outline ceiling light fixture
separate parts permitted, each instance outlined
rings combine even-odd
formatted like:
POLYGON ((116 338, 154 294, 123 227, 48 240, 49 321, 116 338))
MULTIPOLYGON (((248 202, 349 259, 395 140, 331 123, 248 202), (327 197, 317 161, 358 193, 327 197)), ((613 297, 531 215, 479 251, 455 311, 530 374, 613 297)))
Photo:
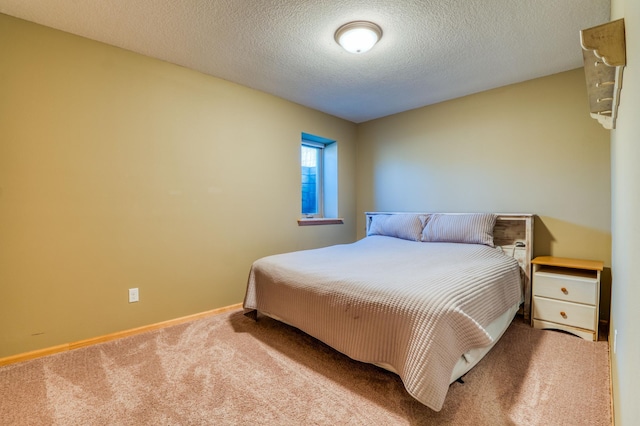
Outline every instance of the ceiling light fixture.
POLYGON ((374 23, 366 21, 354 21, 341 26, 335 33, 335 38, 336 42, 349 52, 358 54, 368 52, 378 41, 382 35, 382 31, 380 27, 374 23))

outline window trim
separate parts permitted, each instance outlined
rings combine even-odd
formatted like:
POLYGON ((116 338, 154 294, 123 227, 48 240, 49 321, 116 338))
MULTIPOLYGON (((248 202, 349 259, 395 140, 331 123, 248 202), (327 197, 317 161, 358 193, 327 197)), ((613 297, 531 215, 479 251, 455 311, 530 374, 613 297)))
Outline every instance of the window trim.
POLYGON ((316 201, 317 213, 313 214, 308 214, 300 212, 304 219, 317 219, 324 218, 324 150, 327 144, 307 140, 303 138, 301 144, 301 148, 305 146, 310 148, 314 148, 319 150, 317 158, 316 185, 316 201))
POLYGON ((344 224, 344 218, 300 218, 297 225, 302 226, 326 225, 340 224, 344 224))

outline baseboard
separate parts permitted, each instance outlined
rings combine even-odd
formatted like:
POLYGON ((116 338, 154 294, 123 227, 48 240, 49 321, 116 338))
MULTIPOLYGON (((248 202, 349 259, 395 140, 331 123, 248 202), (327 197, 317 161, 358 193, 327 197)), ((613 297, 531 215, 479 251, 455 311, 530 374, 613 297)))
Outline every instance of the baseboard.
POLYGON ((606 344, 608 344, 609 348, 608 352, 609 370, 609 383, 610 399, 611 421, 611 426, 615 426, 615 411, 613 391, 613 375, 612 364, 613 366, 612 354, 613 350, 611 340, 606 344))
POLYGON ((0 358, 0 366, 21 362, 41 357, 110 341, 138 334, 163 328, 219 314, 241 308, 243 304, 240 303, 215 309, 165 321, 105 335, 50 347, 14 355, 8 357, 0 358))

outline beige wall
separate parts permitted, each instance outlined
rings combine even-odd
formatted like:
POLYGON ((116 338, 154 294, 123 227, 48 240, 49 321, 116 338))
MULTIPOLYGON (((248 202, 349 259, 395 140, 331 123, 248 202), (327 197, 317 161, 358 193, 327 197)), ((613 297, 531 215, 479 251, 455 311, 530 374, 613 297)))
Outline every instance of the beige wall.
MULTIPOLYGON (((589 117, 584 74, 582 68, 477 94, 364 123, 358 128, 358 212, 369 210, 480 212, 529 212, 539 215, 536 225, 534 254, 599 259, 610 265, 610 178, 609 133, 589 117)), ((359 214, 358 232, 361 237, 365 226, 359 214)))
POLYGON ((355 240, 355 125, 260 92, 153 59, 0 14, 0 357, 117 331, 241 302, 251 262, 264 255, 355 240), (300 206, 299 149, 301 131, 339 141, 339 214, 346 219, 344 225, 297 227, 300 206), (127 288, 139 287, 141 302, 127 303, 127 288))
MULTIPOLYGON (((548 255, 603 260, 608 268, 611 262, 609 132, 589 116, 584 73, 582 69, 570 71, 465 97, 364 123, 358 127, 358 236, 364 236, 364 222, 361 211, 487 212, 526 212, 536 214, 534 255, 548 255)), ((608 319, 611 276, 607 267, 603 278, 601 318, 608 319)))
MULTIPOLYGON (((633 266, 640 258, 640 152, 640 3, 636 0, 612 0, 612 19, 625 18, 627 65, 624 70, 619 111, 616 130, 612 131, 611 145, 612 175, 612 208, 613 260, 612 271, 613 279, 610 336, 617 330, 616 352, 611 351, 614 406, 616 425, 626 426, 640 424, 640 407, 637 388, 640 381, 640 310, 640 281, 637 270, 633 266)), ((609 339, 613 347, 613 338, 609 339)))

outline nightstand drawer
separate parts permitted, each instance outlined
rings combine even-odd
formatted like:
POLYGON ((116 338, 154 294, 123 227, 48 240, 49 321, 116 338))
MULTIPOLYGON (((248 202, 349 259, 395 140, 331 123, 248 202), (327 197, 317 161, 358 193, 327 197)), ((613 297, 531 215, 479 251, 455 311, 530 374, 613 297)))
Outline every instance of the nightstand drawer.
POLYGON ((535 296, 534 303, 533 318, 581 328, 589 330, 594 330, 595 326, 596 310, 595 306, 572 303, 558 300, 553 300, 535 296))
POLYGON ((555 299, 587 304, 596 305, 597 299, 598 281, 595 274, 583 273, 576 272, 570 273, 567 272, 560 274, 543 270, 534 272, 534 296, 542 296, 555 299))

